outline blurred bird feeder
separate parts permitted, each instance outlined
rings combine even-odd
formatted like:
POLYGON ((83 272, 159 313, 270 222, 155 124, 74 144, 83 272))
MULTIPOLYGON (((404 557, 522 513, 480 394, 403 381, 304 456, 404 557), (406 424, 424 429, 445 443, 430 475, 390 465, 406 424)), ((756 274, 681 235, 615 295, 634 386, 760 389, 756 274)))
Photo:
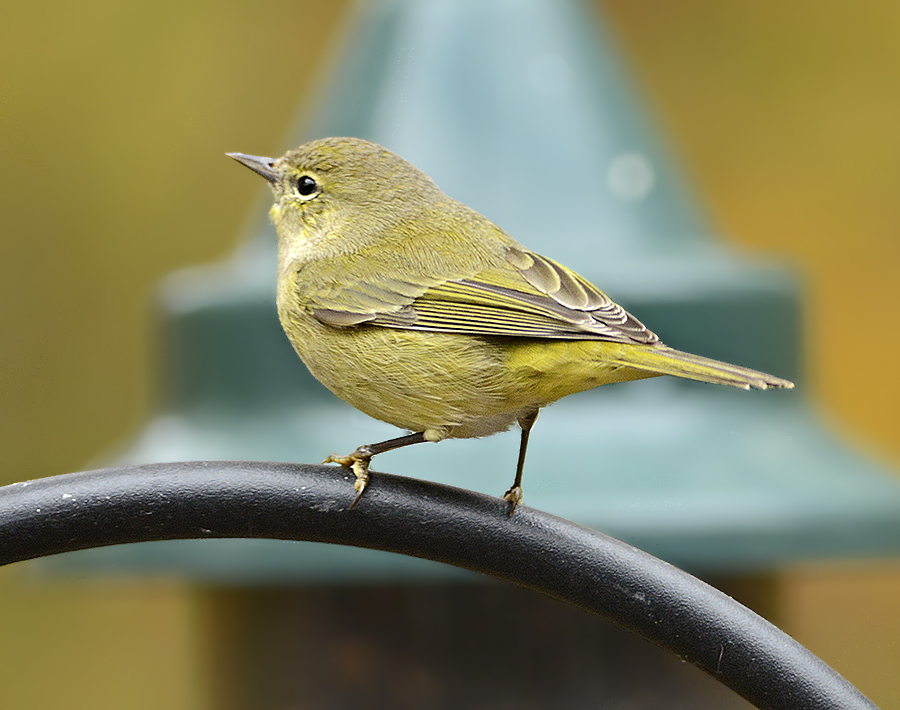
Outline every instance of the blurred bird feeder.
MULTIPOLYGON (((900 486, 892 476, 843 444, 811 409, 802 371, 802 319, 797 278, 789 268, 738 254, 716 240, 628 84, 608 36, 580 2, 397 1, 362 4, 314 120, 290 135, 285 148, 325 135, 353 135, 381 143, 428 172, 445 192, 483 213, 529 247, 573 267, 632 311, 670 346, 764 370, 797 381, 795 391, 749 392, 664 378, 601 388, 568 398, 543 412, 533 432, 525 474, 526 503, 610 533, 689 569, 721 572, 766 569, 800 558, 892 553, 900 549, 900 486)), ((226 263, 176 273, 163 287, 168 395, 166 410, 149 422, 121 462, 205 459, 252 459, 313 461, 400 433, 339 402, 307 373, 280 330, 274 306, 275 231, 261 214, 256 234, 226 263)), ((224 560, 184 551, 185 573, 231 577, 391 579, 394 566, 432 578, 435 566, 418 562, 389 563, 380 555, 349 550, 301 553, 316 558, 298 565, 282 544, 255 543, 243 555, 240 546, 222 542, 224 560)), ((518 432, 482 440, 448 441, 401 450, 378 458, 375 467, 501 495, 514 469, 518 432)))
MULTIPOLYGON (((606 532, 693 571, 713 575, 764 572, 803 558, 896 554, 900 547, 900 483, 840 441, 812 410, 802 371, 802 314, 797 277, 789 268, 738 253, 717 239, 636 98, 603 25, 580 1, 392 0, 359 5, 315 117, 289 135, 283 149, 327 135, 359 136, 384 145, 426 171, 446 193, 483 213, 527 246, 576 269, 642 320, 670 346, 795 379, 795 391, 747 392, 665 378, 605 387, 566 399, 543 412, 532 434, 525 471, 525 503, 606 532)), ((148 423, 119 463, 223 458, 319 462, 327 454, 398 435, 399 431, 361 415, 326 391, 306 372, 281 331, 274 306, 275 235, 261 214, 254 234, 228 262, 174 274, 162 291, 168 397, 164 411, 148 423)), ((245 584, 395 584, 474 579, 458 570, 384 553, 311 544, 231 540, 156 543, 72 553, 57 565, 176 572, 190 579, 245 584)), ((485 439, 416 446, 378 457, 375 468, 502 495, 514 470, 518 432, 485 439)), ((230 149, 259 154, 261 145, 237 145, 230 149)), ((223 156, 222 171, 239 169, 223 156)))

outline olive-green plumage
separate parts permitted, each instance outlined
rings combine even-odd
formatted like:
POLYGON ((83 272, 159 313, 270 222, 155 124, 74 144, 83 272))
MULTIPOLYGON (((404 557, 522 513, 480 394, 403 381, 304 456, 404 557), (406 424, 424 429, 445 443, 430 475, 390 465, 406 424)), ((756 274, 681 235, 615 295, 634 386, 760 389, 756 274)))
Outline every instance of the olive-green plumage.
POLYGON ((642 324, 587 281, 565 267, 526 249, 489 220, 441 192, 429 177, 398 156, 377 145, 356 138, 328 138, 305 144, 278 159, 229 154, 269 180, 276 199, 270 214, 279 236, 277 305, 281 323, 294 348, 315 377, 338 396, 370 416, 420 435, 362 447, 349 456, 328 458, 355 468, 360 494, 367 481, 368 460, 374 454, 418 441, 487 436, 520 422, 524 435, 515 485, 506 495, 514 507, 521 496, 520 477, 528 431, 539 409, 567 395, 601 385, 664 374, 745 388, 792 387, 790 382, 763 373, 670 349, 642 324))

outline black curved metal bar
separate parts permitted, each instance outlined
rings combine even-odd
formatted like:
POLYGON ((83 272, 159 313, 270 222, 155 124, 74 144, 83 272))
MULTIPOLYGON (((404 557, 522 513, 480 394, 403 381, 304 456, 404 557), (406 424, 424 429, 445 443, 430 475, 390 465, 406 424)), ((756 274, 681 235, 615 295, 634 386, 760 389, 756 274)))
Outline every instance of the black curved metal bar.
POLYGON ((295 464, 239 462, 196 462, 131 466, 74 473, 0 487, 0 564, 92 547, 151 540, 221 537, 319 541, 379 549, 445 562, 528 587, 592 612, 636 633, 701 668, 761 709, 777 710, 870 710, 876 707, 833 669, 771 624, 722 593, 690 575, 627 544, 570 522, 521 505, 511 517, 505 501, 462 489, 385 474, 376 474, 358 507, 348 510, 354 496, 350 473, 340 468, 295 464))

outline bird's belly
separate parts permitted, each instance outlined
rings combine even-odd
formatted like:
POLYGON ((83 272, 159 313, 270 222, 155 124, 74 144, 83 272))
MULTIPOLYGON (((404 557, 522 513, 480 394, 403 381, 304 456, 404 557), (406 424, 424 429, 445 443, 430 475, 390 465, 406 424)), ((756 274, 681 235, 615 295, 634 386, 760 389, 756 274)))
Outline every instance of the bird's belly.
POLYGON ((488 339, 452 334, 411 331, 361 325, 351 330, 326 326, 303 314, 282 314, 282 323, 296 351, 313 375, 332 392, 365 414, 407 430, 432 432, 435 438, 464 438, 485 436, 508 429, 524 412, 535 407, 529 402, 520 402, 511 397, 503 366, 504 350, 488 339))
POLYGON ((429 439, 482 437, 508 429, 523 416, 572 393, 608 383, 653 376, 647 373, 607 362, 603 352, 607 344, 597 341, 567 341, 485 338, 477 336, 405 330, 362 325, 348 328, 326 326, 304 312, 280 312, 282 323, 295 349, 312 374, 336 395, 369 416, 410 431, 425 432, 429 439))

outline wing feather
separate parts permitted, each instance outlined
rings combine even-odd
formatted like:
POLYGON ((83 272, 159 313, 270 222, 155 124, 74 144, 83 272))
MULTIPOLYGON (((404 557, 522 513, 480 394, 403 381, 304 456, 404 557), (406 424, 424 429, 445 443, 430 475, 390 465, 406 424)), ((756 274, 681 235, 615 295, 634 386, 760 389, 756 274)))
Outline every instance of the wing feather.
POLYGON ((655 343, 659 338, 584 278, 560 264, 527 250, 512 247, 507 249, 506 261, 515 268, 489 268, 463 279, 443 281, 423 279, 379 279, 377 283, 358 282, 344 287, 322 304, 310 303, 314 315, 322 322, 335 327, 347 327, 360 325, 489 336, 562 339, 594 339, 618 342, 655 343), (340 302, 353 304, 351 309, 335 308, 340 302))

